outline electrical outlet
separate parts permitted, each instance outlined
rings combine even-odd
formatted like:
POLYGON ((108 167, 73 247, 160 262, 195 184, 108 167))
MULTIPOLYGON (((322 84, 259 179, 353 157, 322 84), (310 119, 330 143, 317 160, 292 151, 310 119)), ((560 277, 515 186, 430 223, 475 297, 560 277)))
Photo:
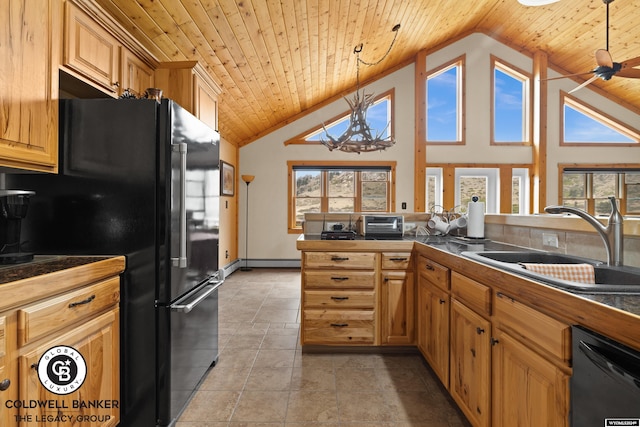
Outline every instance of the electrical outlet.
POLYGON ((558 248, 559 245, 558 240, 558 235, 556 234, 547 233, 543 233, 542 238, 542 242, 543 246, 558 248))

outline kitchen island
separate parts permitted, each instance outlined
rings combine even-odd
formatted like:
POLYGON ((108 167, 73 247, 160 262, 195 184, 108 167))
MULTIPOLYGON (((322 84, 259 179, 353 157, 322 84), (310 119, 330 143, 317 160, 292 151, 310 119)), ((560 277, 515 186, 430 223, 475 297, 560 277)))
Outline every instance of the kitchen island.
POLYGON ((304 351, 351 348, 383 351, 405 345, 408 350, 417 347, 473 426, 540 425, 567 426, 569 417, 569 381, 572 372, 571 326, 580 325, 640 350, 640 295, 578 294, 561 289, 463 257, 462 251, 522 250, 521 247, 490 241, 465 242, 453 237, 428 236, 398 240, 370 240, 324 241, 310 235, 298 238, 297 248, 302 251, 302 304, 301 343, 304 351), (362 289, 368 291, 364 303, 358 292, 362 289), (326 297, 317 302, 317 291, 323 291, 326 297), (396 268, 387 264, 392 259, 401 264, 396 268))
POLYGON ((120 274, 125 270, 125 258, 121 256, 36 256, 33 262, 0 268, 0 400, 0 425, 5 426, 34 423, 41 425, 64 425, 74 423, 90 426, 117 426, 120 418, 120 385, 119 326, 120 274), (73 358, 64 361, 70 369, 55 376, 57 359, 68 355, 73 358))

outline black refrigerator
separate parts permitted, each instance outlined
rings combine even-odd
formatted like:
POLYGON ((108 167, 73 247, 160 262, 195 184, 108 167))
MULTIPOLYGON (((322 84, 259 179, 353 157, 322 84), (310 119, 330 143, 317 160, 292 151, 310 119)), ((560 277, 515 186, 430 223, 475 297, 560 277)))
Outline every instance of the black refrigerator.
POLYGON ((205 374, 218 358, 218 288, 225 278, 218 268, 219 199, 219 134, 171 100, 102 99, 60 100, 60 174, 5 174, 5 187, 35 190, 22 228, 23 249, 40 254, 126 255, 126 268, 121 283, 121 426, 164 426, 173 424, 205 374))

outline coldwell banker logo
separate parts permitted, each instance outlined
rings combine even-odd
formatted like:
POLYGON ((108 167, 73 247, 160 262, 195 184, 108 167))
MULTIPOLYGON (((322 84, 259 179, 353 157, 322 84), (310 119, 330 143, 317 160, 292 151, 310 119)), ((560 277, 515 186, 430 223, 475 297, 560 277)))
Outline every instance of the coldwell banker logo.
POLYGON ((81 387, 85 380, 87 372, 87 366, 83 356, 76 349, 66 346, 55 346, 46 351, 41 357, 38 363, 38 376, 41 383, 46 389, 55 394, 60 395, 67 395, 77 390, 81 387))

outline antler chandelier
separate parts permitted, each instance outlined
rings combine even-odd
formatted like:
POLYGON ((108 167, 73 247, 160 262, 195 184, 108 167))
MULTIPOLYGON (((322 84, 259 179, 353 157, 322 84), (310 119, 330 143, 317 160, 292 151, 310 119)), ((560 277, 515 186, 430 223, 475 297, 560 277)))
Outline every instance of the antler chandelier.
POLYGON ((351 110, 350 117, 350 123, 346 130, 338 137, 331 137, 323 123, 323 129, 328 141, 321 137, 321 141, 331 152, 335 149, 345 152, 356 153, 378 151, 383 150, 394 145, 396 140, 390 134, 387 138, 383 137, 389 127, 390 121, 381 132, 376 132, 374 136, 366 117, 368 108, 374 104, 374 94, 365 94, 364 90, 360 94, 360 63, 364 64, 368 66, 373 66, 378 64, 386 58, 390 52, 395 42, 400 25, 398 24, 393 27, 394 37, 387 51, 381 59, 375 62, 370 63, 362 60, 360 56, 363 47, 362 43, 356 46, 353 51, 357 58, 356 91, 352 100, 345 98, 351 110))

